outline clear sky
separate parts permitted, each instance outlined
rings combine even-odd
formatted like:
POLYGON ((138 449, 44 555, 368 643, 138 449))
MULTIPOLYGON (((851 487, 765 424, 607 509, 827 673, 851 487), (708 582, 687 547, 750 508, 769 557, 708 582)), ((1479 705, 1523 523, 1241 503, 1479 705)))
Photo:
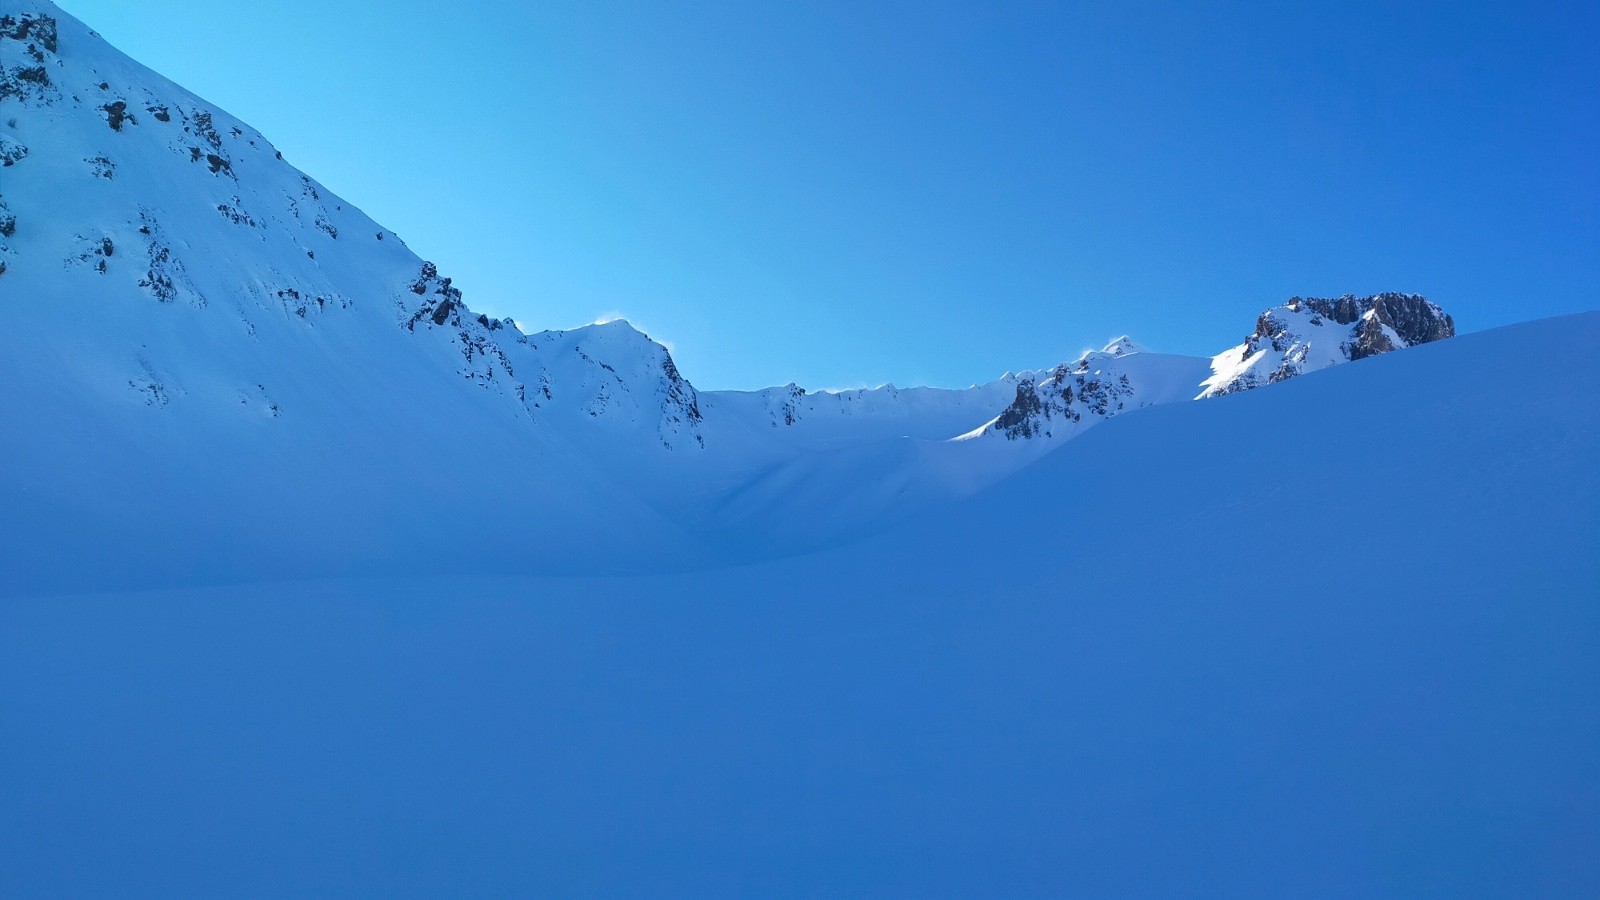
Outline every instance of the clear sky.
POLYGON ((1261 310, 1290 296, 1405 290, 1425 293, 1453 313, 1463 331, 1600 306, 1600 3, 1249 2, 1228 4, 1050 3, 534 2, 58 0, 123 50, 257 127, 294 163, 398 233, 463 287, 469 306, 537 328, 568 327, 621 314, 671 346, 685 374, 702 388, 930 383, 957 386, 1059 361, 1123 332, 1158 350, 1211 354, 1241 339, 1261 310))

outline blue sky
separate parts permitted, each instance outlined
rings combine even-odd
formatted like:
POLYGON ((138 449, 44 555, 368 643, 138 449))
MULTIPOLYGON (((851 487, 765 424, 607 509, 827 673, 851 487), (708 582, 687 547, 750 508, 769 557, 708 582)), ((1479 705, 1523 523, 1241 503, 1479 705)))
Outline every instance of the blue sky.
POLYGON ((1468 331, 1600 305, 1600 3, 1529 3, 1064 4, 427 3, 408 0, 218 4, 209 0, 67 0, 62 4, 128 53, 261 129, 294 163, 400 234, 463 288, 470 306, 538 328, 567 327, 621 314, 672 346, 682 370, 701 387, 963 384, 1061 360, 1123 332, 1158 350, 1211 354, 1239 340, 1261 310, 1290 296, 1411 290, 1433 297, 1468 331))

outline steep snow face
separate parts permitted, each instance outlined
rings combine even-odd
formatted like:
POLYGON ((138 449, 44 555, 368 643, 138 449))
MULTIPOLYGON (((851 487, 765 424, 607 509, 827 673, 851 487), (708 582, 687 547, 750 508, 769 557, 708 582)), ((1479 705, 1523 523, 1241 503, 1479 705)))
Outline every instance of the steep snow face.
MULTIPOLYGON (((97 371, 61 373, 102 401, 189 405, 216 417, 253 415, 261 397, 278 398, 298 372, 315 372, 330 391, 353 388, 338 372, 366 350, 379 361, 373 379, 397 386, 418 369, 496 397, 497 416, 538 422, 558 396, 589 409, 596 416, 657 423, 657 447, 697 443, 695 396, 663 348, 623 325, 527 340, 513 323, 476 314, 464 304, 461 289, 392 234, 291 165, 255 130, 128 59, 48 3, 5 0, 0 26, 0 129, 7 176, 0 183, 0 288, 10 297, 37 298, 8 328, 28 329, 40 356, 82 357, 85 341, 93 342, 97 371)), ((285 397, 273 400, 280 416, 296 413, 285 397)))
POLYGON ((525 336, 512 332, 506 350, 519 360, 528 359, 534 391, 527 404, 546 420, 576 429, 595 428, 603 439, 630 441, 672 450, 704 447, 699 394, 680 374, 666 348, 621 320, 567 331, 548 331, 525 336))
MULTIPOLYGON (((95 366, 52 367, 56 379, 104 402, 190 405, 217 417, 251 416, 272 406, 259 400, 286 391, 287 370, 334 368, 356 353, 356 342, 381 349, 394 369, 416 367, 420 357, 453 358, 478 324, 442 331, 460 308, 460 294, 389 232, 284 161, 265 136, 113 50, 91 31, 47 3, 11 1, 0 26, 0 131, 16 157, 0 187, 7 223, 0 291, 31 301, 5 325, 32 338, 7 347, 41 357, 92 358, 95 366), (418 336, 419 315, 441 330, 418 336)), ((471 371, 477 361, 470 358, 446 371, 471 371)), ((479 377, 508 379, 479 365, 479 377)), ((331 391, 342 385, 331 374, 324 382, 331 391)))
POLYGON ((1260 315, 1255 332, 1245 342, 1215 357, 1201 397, 1211 397, 1246 390, 1335 365, 1454 336, 1454 321, 1435 304, 1416 294, 1385 293, 1362 298, 1347 295, 1337 299, 1295 298, 1260 315))

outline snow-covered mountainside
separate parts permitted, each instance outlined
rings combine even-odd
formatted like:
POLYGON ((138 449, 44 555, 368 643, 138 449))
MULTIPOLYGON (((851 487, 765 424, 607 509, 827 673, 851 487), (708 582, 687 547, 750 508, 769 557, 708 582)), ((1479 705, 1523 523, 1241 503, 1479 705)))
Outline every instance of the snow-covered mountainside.
POLYGON ((1214 357, 1211 376, 1205 382, 1202 398, 1238 392, 1343 363, 1454 336, 1454 321, 1435 304, 1416 294, 1385 293, 1362 298, 1347 295, 1337 299, 1295 298, 1260 315, 1255 332, 1241 344, 1214 357))
POLYGON ((697 391, 664 347, 622 321, 536 334, 472 311, 461 288, 394 234, 288 163, 261 133, 126 57, 46 0, 0 0, 0 302, 1 418, 0 516, 35 561, 0 575, 14 586, 225 577, 253 558, 258 572, 350 573, 382 568, 417 547, 468 558, 514 555, 555 570, 674 568, 837 543, 1000 481, 1096 423, 1144 407, 1223 393, 1450 334, 1451 322, 1423 299, 1388 294, 1365 301, 1295 301, 1262 317, 1257 338, 1213 361, 1145 352, 1127 339, 1052 368, 1022 371, 961 390, 913 387, 811 393, 794 384, 755 392, 697 391), (130 565, 83 566, 78 547, 117 546, 130 565))

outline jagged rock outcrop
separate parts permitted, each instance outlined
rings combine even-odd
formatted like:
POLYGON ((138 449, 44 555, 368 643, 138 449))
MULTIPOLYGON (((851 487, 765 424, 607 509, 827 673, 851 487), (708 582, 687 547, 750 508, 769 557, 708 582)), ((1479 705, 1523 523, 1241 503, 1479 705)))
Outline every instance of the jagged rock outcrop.
POLYGON ((1454 336, 1454 320, 1435 304, 1420 295, 1389 292, 1365 297, 1349 295, 1334 299, 1296 297, 1260 315, 1254 332, 1241 344, 1216 356, 1200 397, 1218 396, 1250 389, 1339 364, 1454 336))
POLYGON ((1112 341, 1101 351, 1087 352, 1074 361, 1040 372, 1025 372, 1018 375, 1014 399, 996 417, 971 436, 994 435, 1012 441, 1035 439, 1060 439, 1127 410, 1191 397, 1204 370, 1201 359, 1149 353, 1125 336, 1112 341))
POLYGON ((58 27, 55 17, 42 13, 0 14, 0 67, 0 101, 13 100, 24 102, 47 101, 59 95, 50 76, 49 68, 58 49, 58 27))
POLYGON ((993 420, 993 430, 1010 440, 1053 436, 1057 427, 1079 424, 1085 416, 1108 418, 1128 408, 1135 391, 1127 372, 1103 371, 1109 361, 1118 358, 1110 354, 1087 354, 1074 363, 1060 365, 1038 380, 1033 374, 1023 376, 1017 386, 1016 399, 993 420))

